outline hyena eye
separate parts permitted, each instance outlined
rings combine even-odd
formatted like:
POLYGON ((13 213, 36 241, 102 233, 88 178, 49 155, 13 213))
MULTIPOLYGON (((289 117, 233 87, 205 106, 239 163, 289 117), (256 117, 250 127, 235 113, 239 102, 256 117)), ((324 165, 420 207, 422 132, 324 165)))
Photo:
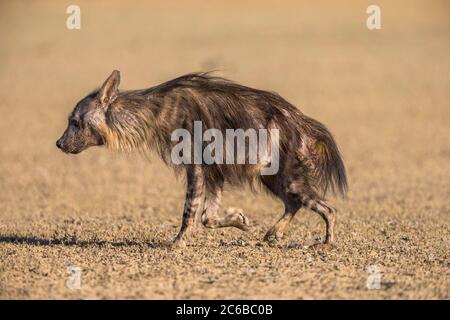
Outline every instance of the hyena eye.
POLYGON ((80 125, 78 121, 74 119, 73 119, 71 120, 70 121, 70 125, 78 129, 79 127, 80 129, 80 125))

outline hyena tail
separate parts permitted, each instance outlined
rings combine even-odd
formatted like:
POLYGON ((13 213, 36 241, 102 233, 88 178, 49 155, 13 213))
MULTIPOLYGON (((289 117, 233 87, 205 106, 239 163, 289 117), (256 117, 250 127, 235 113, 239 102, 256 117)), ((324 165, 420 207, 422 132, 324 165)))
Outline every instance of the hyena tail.
POLYGON ((344 196, 348 189, 345 165, 337 145, 332 135, 324 125, 313 119, 303 115, 308 133, 313 139, 315 141, 315 145, 311 147, 313 155, 312 159, 313 165, 313 175, 319 187, 323 191, 324 195, 330 187, 333 192, 344 196))

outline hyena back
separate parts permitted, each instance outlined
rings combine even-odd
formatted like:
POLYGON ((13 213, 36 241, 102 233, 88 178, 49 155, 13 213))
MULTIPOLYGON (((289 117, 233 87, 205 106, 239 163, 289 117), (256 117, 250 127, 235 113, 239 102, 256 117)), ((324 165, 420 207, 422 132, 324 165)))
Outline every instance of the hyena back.
POLYGON ((326 203, 323 198, 328 189, 344 194, 347 188, 345 167, 337 146, 330 132, 319 122, 306 116, 276 93, 251 88, 205 73, 196 73, 185 75, 157 86, 141 90, 119 91, 120 73, 114 70, 103 85, 80 101, 69 117, 68 127, 57 143, 58 148, 67 153, 78 153, 91 146, 104 145, 113 150, 146 152, 154 149, 164 162, 176 170, 185 172, 187 188, 181 228, 173 243, 182 244, 194 223, 196 212, 201 213, 201 220, 204 226, 209 228, 234 227, 244 230, 249 229, 249 221, 238 209, 220 217, 219 212, 221 194, 225 185, 260 184, 281 200, 286 208, 284 214, 265 236, 265 240, 272 241, 280 239, 291 220, 301 207, 311 209, 322 217, 326 226, 325 243, 331 243, 334 239, 335 210, 326 203), (224 133, 228 129, 277 129, 279 133, 279 171, 273 175, 260 175, 261 164, 188 164, 174 165, 171 160, 171 151, 176 142, 172 141, 171 133, 181 128, 193 133, 194 121, 200 121, 204 129, 214 128, 224 133))

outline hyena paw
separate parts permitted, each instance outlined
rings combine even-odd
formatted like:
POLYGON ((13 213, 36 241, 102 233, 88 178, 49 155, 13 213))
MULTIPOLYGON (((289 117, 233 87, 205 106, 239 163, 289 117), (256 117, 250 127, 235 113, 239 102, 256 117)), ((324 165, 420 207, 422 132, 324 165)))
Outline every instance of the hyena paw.
POLYGON ((178 248, 182 248, 186 247, 186 242, 182 239, 180 239, 177 237, 171 240, 167 240, 162 243, 162 246, 168 248, 174 249, 178 248))
POLYGON ((265 234, 264 239, 264 241, 271 243, 273 243, 278 241, 282 239, 284 234, 282 232, 278 231, 273 227, 265 234))
POLYGON ((235 227, 244 231, 248 231, 249 230, 251 225, 249 220, 244 214, 242 209, 233 207, 229 207, 225 212, 226 213, 225 220, 228 225, 231 226, 235 227))

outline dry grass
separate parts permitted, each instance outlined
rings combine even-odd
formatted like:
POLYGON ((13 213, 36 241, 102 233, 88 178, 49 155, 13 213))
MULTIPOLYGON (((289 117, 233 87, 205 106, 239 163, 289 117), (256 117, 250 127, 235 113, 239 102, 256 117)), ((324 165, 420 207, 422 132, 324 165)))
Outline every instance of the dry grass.
POLYGON ((232 4, 152 2, 130 5, 117 1, 102 5, 92 1, 77 1, 82 11, 82 30, 69 32, 65 27, 67 2, 13 1, 0 3, 0 140, 0 298, 367 298, 449 298, 450 134, 450 30, 448 1, 377 1, 382 9, 382 31, 368 31, 365 26, 367 1, 349 1, 338 6, 334 2, 287 2, 282 6, 259 1, 232 4), (285 241, 273 248, 261 243, 260 238, 281 213, 281 204, 271 198, 240 191, 226 192, 225 205, 242 206, 255 225, 248 234, 233 230, 200 230, 185 250, 168 250, 158 244, 175 235, 180 222, 183 199, 183 185, 157 160, 148 162, 135 156, 113 155, 102 149, 93 149, 74 157, 59 152, 53 144, 65 128, 67 115, 79 97, 100 84, 113 68, 121 69, 123 89, 146 87, 186 72, 210 69, 222 70, 221 74, 252 86, 277 91, 310 115, 324 122, 335 134, 346 160, 350 181, 349 199, 331 201, 339 210, 336 251, 318 252, 303 248, 322 234, 322 223, 313 213, 299 212, 285 241), (376 264, 383 270, 382 290, 366 289, 366 266, 376 264), (69 265, 82 267, 82 290, 69 290, 65 285, 69 265))

